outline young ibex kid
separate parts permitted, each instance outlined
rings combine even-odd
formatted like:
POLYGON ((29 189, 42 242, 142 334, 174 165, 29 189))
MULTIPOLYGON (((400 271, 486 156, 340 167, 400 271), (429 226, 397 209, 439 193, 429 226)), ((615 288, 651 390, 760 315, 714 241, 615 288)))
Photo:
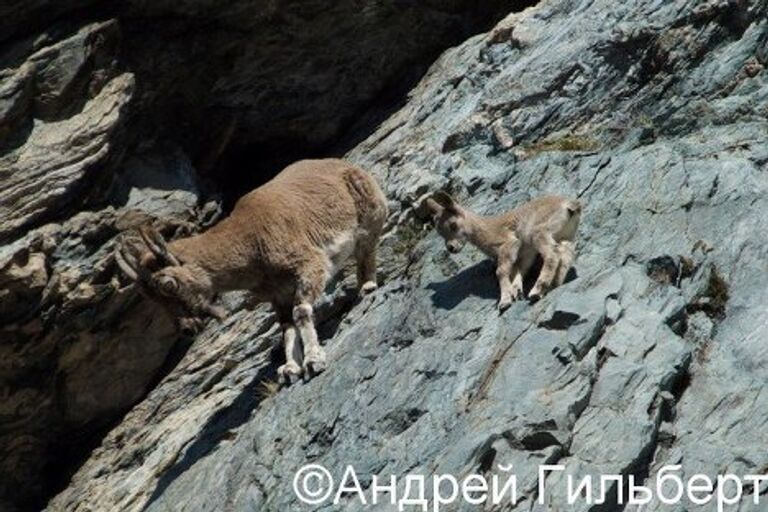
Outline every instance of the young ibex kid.
POLYGON ((543 266, 536 282, 528 296, 531 300, 537 300, 555 284, 559 286, 563 283, 575 257, 574 240, 581 214, 581 204, 575 200, 557 196, 547 196, 534 199, 505 214, 486 217, 478 215, 459 205, 451 196, 444 192, 437 192, 425 200, 425 205, 433 219, 438 232, 445 240, 447 251, 454 253, 460 252, 467 240, 496 262, 496 273, 500 288, 499 310, 503 311, 510 306, 512 301, 520 297, 523 290, 523 278, 539 253, 543 260, 543 266))
POLYGON ((281 323, 286 361, 278 370, 280 381, 291 382, 303 374, 307 377, 326 369, 326 356, 319 342, 313 322, 313 305, 323 291, 327 282, 352 254, 356 259, 358 284, 363 295, 376 289, 376 249, 388 212, 385 196, 373 178, 362 170, 343 160, 301 160, 284 169, 272 180, 241 198, 229 216, 202 234, 167 243, 156 230, 144 227, 140 231, 142 243, 125 241, 115 252, 116 261, 125 274, 140 284, 145 292, 176 315, 183 330, 197 330, 204 316, 223 317, 223 311, 211 305, 216 293, 232 290, 251 290, 257 300, 271 303, 281 323))

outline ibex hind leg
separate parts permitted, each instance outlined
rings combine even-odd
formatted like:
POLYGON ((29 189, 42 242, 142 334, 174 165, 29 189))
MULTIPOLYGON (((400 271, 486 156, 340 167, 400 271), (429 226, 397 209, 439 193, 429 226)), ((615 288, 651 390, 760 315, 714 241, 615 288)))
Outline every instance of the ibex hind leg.
POLYGON ((357 281, 360 295, 363 296, 370 294, 377 289, 377 279, 376 275, 377 267, 376 253, 378 242, 378 236, 374 237, 368 235, 358 240, 355 247, 355 257, 357 269, 357 281))
POLYGON ((357 265, 357 277, 360 294, 365 295, 372 292, 377 288, 376 275, 377 266, 376 257, 376 250, 388 215, 387 200, 374 178, 357 168, 350 168, 345 175, 347 186, 357 214, 357 228, 355 250, 355 257, 357 265))
POLYGON ((371 180, 367 189, 367 201, 357 201, 359 227, 360 231, 357 238, 355 248, 355 257, 357 265, 357 279, 360 295, 366 295, 374 291, 377 287, 377 266, 376 253, 381 235, 385 225, 388 213, 386 199, 371 178, 365 178, 371 180))
POLYGON ((529 293, 529 299, 533 301, 539 300, 550 288, 556 276, 555 275, 559 265, 560 257, 557 244, 551 234, 545 231, 543 231, 533 236, 533 241, 535 246, 543 260, 543 265, 537 280, 534 286, 529 293))
POLYGON ((558 245, 559 261, 556 279, 556 285, 559 286, 565 282, 569 271, 572 268, 575 257, 575 244, 571 241, 561 241, 558 245))
POLYGON ((515 265, 515 273, 513 276, 512 284, 513 296, 520 298, 524 296, 524 285, 525 279, 535 261, 537 253, 536 251, 523 247, 519 254, 517 262, 515 265))

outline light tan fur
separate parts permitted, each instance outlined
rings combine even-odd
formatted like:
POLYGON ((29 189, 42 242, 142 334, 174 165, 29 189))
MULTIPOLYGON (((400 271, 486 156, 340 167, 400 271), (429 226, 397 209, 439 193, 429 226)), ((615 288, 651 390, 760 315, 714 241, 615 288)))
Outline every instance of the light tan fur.
POLYGON ((425 200, 424 206, 433 218, 438 232, 444 239, 449 252, 458 253, 468 241, 496 262, 497 266, 496 273, 500 288, 500 297, 498 307, 502 311, 510 306, 512 301, 520 297, 523 290, 523 278, 534 262, 537 254, 542 256, 543 264, 540 274, 528 297, 536 301, 554 284, 558 286, 563 283, 575 257, 574 239, 578 228, 582 207, 578 201, 558 196, 547 196, 534 199, 509 212, 496 216, 480 216, 461 206, 446 192, 438 192, 425 200))
POLYGON ((210 304, 216 293, 233 290, 250 290, 258 302, 271 302, 282 326, 286 363, 277 370, 282 381, 292 381, 303 373, 307 376, 324 371, 327 357, 319 343, 312 318, 313 305, 322 293, 328 281, 353 254, 357 264, 357 280, 362 295, 376 289, 376 249, 388 214, 386 198, 374 179, 360 168, 339 159, 299 161, 287 167, 272 180, 241 198, 229 216, 202 234, 165 244, 159 234, 145 231, 142 235, 148 249, 156 242, 155 250, 147 251, 132 261, 126 251, 115 253, 122 268, 144 282, 145 287, 157 291, 151 295, 179 314, 182 327, 197 324, 202 313, 221 317, 222 312, 210 304), (167 264, 150 273, 143 269, 157 267, 157 261, 163 259, 164 250, 181 264, 167 264))

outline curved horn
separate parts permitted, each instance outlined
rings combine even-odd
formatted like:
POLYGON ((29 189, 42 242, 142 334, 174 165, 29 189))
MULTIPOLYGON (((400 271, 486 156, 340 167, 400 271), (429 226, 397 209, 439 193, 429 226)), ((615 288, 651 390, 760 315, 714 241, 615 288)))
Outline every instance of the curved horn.
POLYGON ((148 271, 138 260, 135 255, 131 254, 127 249, 125 241, 121 241, 115 249, 114 254, 114 259, 118 266, 127 277, 134 281, 148 281, 150 274, 148 271))
POLYGON ((167 265, 176 266, 182 265, 177 257, 172 254, 168 247, 166 242, 160 233, 149 227, 145 226, 139 229, 140 236, 150 250, 159 260, 167 265))
POLYGON ((115 261, 120 269, 127 277, 133 281, 139 280, 138 272, 126 259, 122 252, 122 248, 118 246, 115 249, 113 256, 115 261))

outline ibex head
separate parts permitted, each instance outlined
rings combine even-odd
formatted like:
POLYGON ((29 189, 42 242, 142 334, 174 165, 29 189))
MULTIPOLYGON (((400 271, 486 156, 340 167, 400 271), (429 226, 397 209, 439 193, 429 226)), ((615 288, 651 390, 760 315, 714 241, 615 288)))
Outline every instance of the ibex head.
POLYGON ((464 246, 467 240, 467 221, 466 216, 460 205, 447 193, 442 191, 438 191, 424 201, 423 205, 427 210, 432 218, 438 233, 445 239, 446 249, 452 253, 459 253, 464 246))
POLYGON ((220 320, 224 319, 224 311, 212 305, 213 293, 210 281, 203 271, 195 265, 187 264, 171 251, 161 234, 155 229, 143 226, 139 231, 144 248, 140 247, 138 243, 124 239, 117 247, 114 254, 116 263, 125 275, 139 285, 145 294, 168 309, 177 320, 180 330, 185 334, 194 334, 201 329, 204 317, 211 316, 220 320))

